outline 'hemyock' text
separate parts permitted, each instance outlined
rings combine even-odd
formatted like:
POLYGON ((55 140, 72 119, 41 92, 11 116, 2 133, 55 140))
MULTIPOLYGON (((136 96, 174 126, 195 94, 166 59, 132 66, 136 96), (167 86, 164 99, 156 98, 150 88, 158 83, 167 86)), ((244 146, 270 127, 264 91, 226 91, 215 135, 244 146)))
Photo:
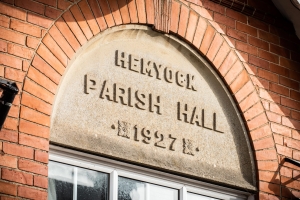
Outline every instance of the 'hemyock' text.
POLYGON ((179 87, 184 87, 193 91, 197 91, 195 84, 195 76, 184 72, 175 70, 170 67, 165 66, 133 54, 127 54, 126 52, 122 52, 118 50, 116 50, 115 55, 115 65, 124 68, 128 69, 134 72, 141 73, 139 74, 147 75, 150 77, 154 77, 159 80, 164 80, 169 83, 176 83, 179 87))

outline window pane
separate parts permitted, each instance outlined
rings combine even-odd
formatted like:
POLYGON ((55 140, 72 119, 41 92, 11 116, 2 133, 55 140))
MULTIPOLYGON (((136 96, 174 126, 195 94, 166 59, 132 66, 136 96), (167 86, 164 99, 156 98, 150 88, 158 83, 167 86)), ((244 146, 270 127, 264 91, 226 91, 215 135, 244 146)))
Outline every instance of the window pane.
POLYGON ((80 200, 107 200, 108 198, 108 174, 103 173, 85 169, 81 168, 78 168, 77 187, 77 199, 80 200))
POLYGON ((169 188, 156 185, 150 184, 149 183, 150 195, 150 200, 178 200, 178 190, 169 188))
POLYGON ((51 200, 72 200, 73 198, 73 184, 74 174, 73 167, 68 165, 63 164, 54 162, 49 162, 49 175, 48 182, 49 186, 48 187, 48 199, 51 200))
POLYGON ((51 161, 49 164, 49 177, 48 181, 49 185, 48 190, 48 200, 72 200, 77 197, 78 200, 108 200, 108 181, 109 175, 104 173, 98 172, 91 170, 76 167, 51 161), (77 190, 74 194, 74 192, 74 183, 77 190))
POLYGON ((190 193, 188 193, 187 198, 188 196, 187 200, 216 200, 216 198, 209 197, 196 194, 190 193))
POLYGON ((160 186, 143 182, 126 178, 122 177, 118 177, 118 200, 171 200, 178 200, 178 190, 160 186))
POLYGON ((118 180, 118 200, 146 200, 146 183, 134 180, 121 177, 119 177, 118 180))

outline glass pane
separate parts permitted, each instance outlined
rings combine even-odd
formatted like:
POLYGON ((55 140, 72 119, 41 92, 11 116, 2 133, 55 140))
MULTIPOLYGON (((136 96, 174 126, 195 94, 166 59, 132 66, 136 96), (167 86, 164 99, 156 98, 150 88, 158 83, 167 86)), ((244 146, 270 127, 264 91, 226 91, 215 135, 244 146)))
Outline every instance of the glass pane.
POLYGON ((118 180, 118 200, 146 200, 146 183, 145 183, 138 181, 121 177, 119 177, 118 180))
POLYGON ((72 166, 51 161, 49 163, 49 176, 48 181, 49 185, 48 190, 48 200, 73 200, 74 186, 74 181, 77 180, 76 183, 77 187, 77 191, 76 195, 78 200, 108 200, 108 181, 109 175, 104 173, 72 166))
POLYGON ((108 198, 108 174, 103 173, 85 169, 81 168, 78 168, 77 187, 77 199, 80 200, 107 200, 108 198))
POLYGON ((216 198, 209 197, 196 194, 190 193, 188 193, 187 198, 188 196, 187 200, 216 200, 216 198))
POLYGON ((156 185, 150 184, 149 183, 150 196, 150 200, 178 200, 178 190, 169 188, 156 185))
POLYGON ((160 186, 143 182, 122 177, 118 177, 118 200, 171 200, 178 200, 178 190, 160 186))
POLYGON ((48 185, 49 183, 48 190, 48 199, 51 200, 72 200, 73 198, 73 182, 74 174, 73 167, 68 165, 63 164, 54 162, 49 162, 49 172, 48 185))

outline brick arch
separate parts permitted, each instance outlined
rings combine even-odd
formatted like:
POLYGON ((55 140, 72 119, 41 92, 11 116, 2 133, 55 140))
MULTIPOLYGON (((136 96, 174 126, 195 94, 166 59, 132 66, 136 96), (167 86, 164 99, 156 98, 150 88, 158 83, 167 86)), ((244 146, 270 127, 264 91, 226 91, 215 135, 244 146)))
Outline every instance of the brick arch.
MULTIPOLYGON (((189 7, 182 3, 175 1, 172 2, 172 7, 169 18, 159 19, 155 15, 156 9, 152 1, 137 0, 136 4, 132 1, 120 8, 111 1, 110 6, 100 5, 102 14, 95 5, 90 5, 93 1, 80 0, 69 7, 52 25, 45 34, 34 55, 31 64, 25 77, 21 99, 21 106, 19 128, 20 132, 23 132, 38 136, 42 138, 35 144, 37 148, 47 151, 49 150, 49 133, 51 109, 58 86, 67 66, 77 51, 91 39, 98 34, 111 27, 127 24, 144 24, 153 27, 162 33, 171 34, 183 39, 207 59, 214 67, 230 90, 244 118, 250 134, 249 137, 253 145, 254 154, 257 156, 266 157, 271 147, 274 152, 275 145, 268 119, 261 101, 253 83, 249 76, 247 63, 243 62, 243 58, 230 42, 227 37, 217 23, 204 18, 201 10, 189 7), (265 151, 259 151, 264 149, 269 149, 265 151), (110 8, 114 9, 111 13, 110 8)), ((268 164, 274 164, 257 161, 257 169, 266 169, 268 164)), ((271 160, 278 160, 277 155, 271 160)))

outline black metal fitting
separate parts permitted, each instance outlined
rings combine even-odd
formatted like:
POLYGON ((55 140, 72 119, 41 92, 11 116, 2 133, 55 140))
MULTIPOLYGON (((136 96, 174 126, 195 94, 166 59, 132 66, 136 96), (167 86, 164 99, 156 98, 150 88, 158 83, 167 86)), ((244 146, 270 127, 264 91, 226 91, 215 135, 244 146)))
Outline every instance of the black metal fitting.
POLYGON ((289 158, 284 158, 284 161, 292 164, 296 166, 300 167, 300 162, 289 158))
POLYGON ((2 127, 10 109, 12 105, 12 103, 16 95, 19 91, 19 90, 15 82, 8 81, 4 79, 0 78, 0 131, 2 127))

